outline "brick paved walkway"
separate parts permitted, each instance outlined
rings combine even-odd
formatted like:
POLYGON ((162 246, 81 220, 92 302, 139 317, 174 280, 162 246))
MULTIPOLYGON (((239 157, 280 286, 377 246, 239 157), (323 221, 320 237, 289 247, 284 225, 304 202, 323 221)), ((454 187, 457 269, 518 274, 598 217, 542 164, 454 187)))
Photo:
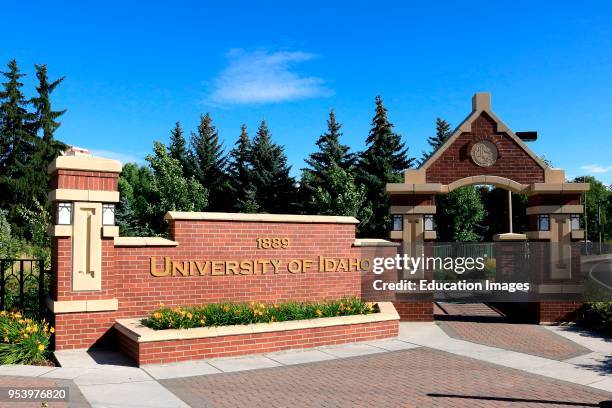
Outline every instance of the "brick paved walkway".
MULTIPOLYGON (((69 387, 69 402, 47 402, 46 408, 62 408, 66 407, 73 408, 87 408, 91 406, 85 399, 80 391, 74 382, 70 380, 55 379, 51 379, 36 377, 26 377, 0 376, 0 388, 41 387, 69 387)), ((43 406, 41 401, 35 402, 9 402, 5 400, 0 400, 0 407, 13 408, 39 408, 43 406)))
POLYGON ((351 358, 267 369, 166 380, 160 382, 187 403, 195 407, 293 407, 407 407, 569 407, 574 406, 597 407, 601 401, 612 400, 612 394, 467 358, 424 348, 351 358))
POLYGON ((538 356, 550 359, 563 360, 590 353, 589 350, 546 329, 537 325, 523 324, 515 324, 493 309, 483 304, 457 304, 445 303, 437 306, 436 313, 439 325, 450 337, 475 343, 538 356), (449 320, 443 319, 449 316, 449 320))

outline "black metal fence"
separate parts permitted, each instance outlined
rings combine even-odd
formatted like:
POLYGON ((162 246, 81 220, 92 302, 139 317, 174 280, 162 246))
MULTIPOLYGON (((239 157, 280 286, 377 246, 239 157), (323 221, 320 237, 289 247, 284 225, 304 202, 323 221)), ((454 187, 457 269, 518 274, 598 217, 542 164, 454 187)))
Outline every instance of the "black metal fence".
POLYGON ((46 298, 48 293, 50 274, 45 268, 44 261, 37 259, 0 259, 0 310, 6 310, 17 309, 21 311, 25 314, 41 318, 45 316, 47 311, 46 302, 46 298))

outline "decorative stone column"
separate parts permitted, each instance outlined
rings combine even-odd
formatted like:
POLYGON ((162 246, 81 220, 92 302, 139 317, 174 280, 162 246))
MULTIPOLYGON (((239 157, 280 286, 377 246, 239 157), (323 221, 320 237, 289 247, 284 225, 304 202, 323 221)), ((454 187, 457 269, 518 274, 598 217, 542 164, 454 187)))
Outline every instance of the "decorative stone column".
POLYGON ((114 160, 93 157, 78 149, 73 148, 63 156, 59 156, 49 165, 48 172, 51 176, 49 199, 52 205, 53 225, 50 230, 51 241, 52 279, 48 306, 55 317, 56 334, 55 341, 57 350, 75 344, 80 332, 80 324, 83 314, 117 310, 118 302, 111 294, 109 288, 112 283, 104 277, 112 266, 113 237, 118 236, 118 227, 114 225, 114 216, 115 204, 119 201, 118 178, 121 171, 121 163, 114 160))

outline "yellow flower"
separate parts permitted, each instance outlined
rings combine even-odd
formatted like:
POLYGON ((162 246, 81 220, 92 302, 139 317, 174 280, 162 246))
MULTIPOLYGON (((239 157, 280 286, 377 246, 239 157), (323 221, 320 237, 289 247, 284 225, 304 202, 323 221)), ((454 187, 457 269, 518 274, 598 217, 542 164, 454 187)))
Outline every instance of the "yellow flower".
POLYGON ((52 327, 49 329, 50 333, 54 333, 55 331, 56 330, 52 327))
POLYGON ((192 319, 193 316, 192 313, 188 312, 186 315, 188 319, 192 319))
POLYGON ((6 344, 9 340, 8 337, 4 337, 4 341, 6 344))
POLYGON ((161 314, 159 312, 155 312, 153 315, 154 318, 157 319, 161 318, 161 314))
POLYGON ((163 308, 165 306, 163 302, 162 304, 160 301, 159 306, 161 308, 163 308))
POLYGON ((23 336, 24 339, 26 339, 30 336, 26 333, 24 333, 23 336))
POLYGON ((0 316, 5 316, 6 315, 6 311, 5 310, 1 310, 3 311, 0 311, 0 316))
POLYGON ((205 320, 204 319, 200 319, 200 324, 204 325, 205 324, 205 320))
POLYGON ((323 314, 323 312, 319 309, 317 309, 316 312, 317 316, 321 317, 323 314))
POLYGON ((44 351, 45 347, 42 343, 39 343, 38 347, 39 351, 44 351))
POLYGON ((271 320, 273 322, 276 320, 274 315, 273 317, 272 315, 271 320))
POLYGON ((226 312, 230 311, 228 310, 230 309, 228 305, 224 305, 226 306, 223 306, 223 310, 226 312))

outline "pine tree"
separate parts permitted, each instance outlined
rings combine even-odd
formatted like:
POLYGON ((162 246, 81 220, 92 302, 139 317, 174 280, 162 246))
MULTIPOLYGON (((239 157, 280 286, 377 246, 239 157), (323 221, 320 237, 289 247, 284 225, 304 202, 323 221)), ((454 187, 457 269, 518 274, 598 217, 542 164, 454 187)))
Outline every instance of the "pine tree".
MULTIPOLYGON (((2 73, 7 79, 0 94, 0 149, 0 208, 8 208, 10 222, 15 226, 19 226, 19 215, 17 211, 19 203, 27 203, 32 204, 32 195, 30 191, 31 183, 36 176, 29 171, 28 164, 32 164, 29 160, 38 148, 36 136, 32 133, 33 129, 34 115, 27 111, 28 103, 21 90, 23 83, 19 80, 26 75, 22 74, 15 60, 11 60, 8 64, 8 71, 2 73)), ((26 231, 15 228, 17 234, 22 235, 26 231)))
POLYGON ((361 153, 357 171, 357 182, 366 186, 367 190, 367 197, 372 209, 372 216, 369 222, 361 226, 359 230, 360 235, 381 238, 386 238, 391 227, 391 217, 389 213, 389 200, 385 192, 385 185, 388 183, 401 182, 403 171, 411 166, 414 159, 407 157, 408 150, 398 134, 394 133, 393 126, 388 120, 387 111, 380 96, 376 96, 376 108, 375 115, 372 121, 372 127, 366 140, 367 147, 365 151, 361 153))
POLYGON ((342 134, 340 130, 342 125, 336 121, 335 111, 331 110, 327 122, 327 132, 323 133, 318 139, 316 143, 320 151, 312 153, 306 161, 309 167, 303 170, 300 186, 300 194, 302 201, 308 203, 306 210, 309 212, 320 213, 320 209, 312 206, 311 204, 320 201, 312 201, 313 194, 320 188, 331 193, 330 189, 332 182, 330 176, 330 172, 337 167, 350 173, 355 162, 355 158, 354 154, 349 153, 349 147, 340 143, 340 138, 342 134))
POLYGON ((218 133, 212 122, 211 116, 208 113, 200 117, 200 123, 196 133, 192 133, 191 143, 193 166, 195 177, 200 183, 204 187, 208 190, 209 198, 209 209, 213 211, 220 211, 227 210, 229 206, 227 193, 228 187, 228 178, 226 173, 227 157, 224 153, 222 144, 219 141, 218 133))
POLYGON ((194 176, 192 165, 192 161, 190 157, 190 153, 188 149, 183 130, 179 122, 177 121, 174 128, 171 131, 170 145, 168 146, 169 156, 179 161, 183 170, 184 174, 187 178, 194 176))
POLYGON ((243 124, 241 127, 241 133, 233 148, 229 154, 230 158, 228 168, 230 193, 232 198, 232 209, 239 212, 255 213, 259 210, 256 200, 254 187, 252 182, 251 153, 251 143, 247 131, 247 127, 243 124))
POLYGON ((291 167, 287 165, 287 159, 282 147, 272 142, 270 133, 265 120, 263 120, 252 143, 250 162, 253 170, 253 175, 252 179, 255 199, 261 211, 271 213, 293 212, 295 208, 295 204, 294 199, 296 190, 295 185, 295 181, 289 174, 291 167))
POLYGON ((451 125, 446 121, 438 117, 436 120, 436 132, 435 136, 431 136, 426 140, 431 148, 431 152, 424 152, 420 164, 424 163, 441 145, 451 136, 452 132, 451 125))
POLYGON ((62 124, 56 120, 67 111, 65 110, 53 111, 51 104, 50 95, 55 89, 66 77, 61 77, 49 83, 47 72, 47 66, 44 64, 40 65, 36 64, 35 67, 39 84, 36 88, 38 96, 31 99, 31 101, 36 110, 36 123, 37 131, 42 131, 42 140, 45 142, 51 142, 55 131, 62 124))

